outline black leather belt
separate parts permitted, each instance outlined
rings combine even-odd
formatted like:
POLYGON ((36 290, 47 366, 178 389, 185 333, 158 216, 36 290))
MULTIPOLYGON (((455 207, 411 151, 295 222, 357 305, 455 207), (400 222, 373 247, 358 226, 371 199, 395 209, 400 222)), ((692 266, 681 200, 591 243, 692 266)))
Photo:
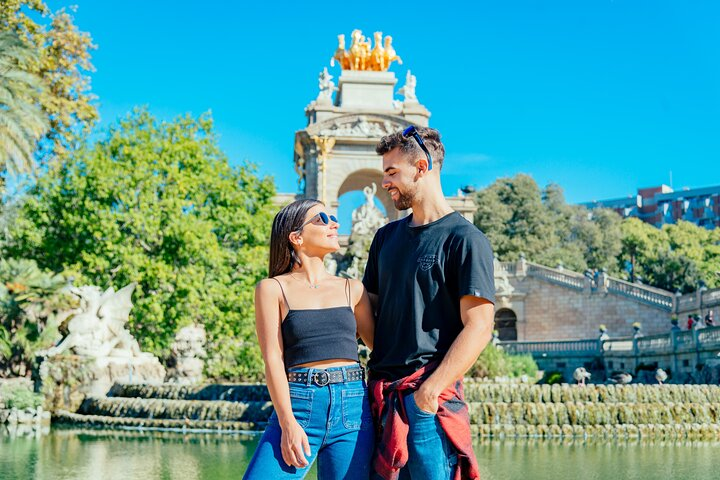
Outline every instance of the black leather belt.
MULTIPOLYGON (((343 375, 343 370, 334 370, 330 371, 324 370, 320 370, 313 372, 310 379, 310 383, 321 387, 331 384, 364 380, 364 368, 360 367, 354 367, 349 369, 344 370, 345 375, 343 375)), ((308 372, 289 371, 287 377, 289 382, 301 383, 308 384, 308 372)))

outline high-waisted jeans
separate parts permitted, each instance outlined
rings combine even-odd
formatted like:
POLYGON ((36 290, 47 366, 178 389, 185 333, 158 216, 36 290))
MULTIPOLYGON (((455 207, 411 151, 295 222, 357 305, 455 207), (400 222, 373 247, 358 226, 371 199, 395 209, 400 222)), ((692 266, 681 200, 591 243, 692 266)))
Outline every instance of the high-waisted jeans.
MULTIPOLYGON (((280 445, 282 431, 279 425, 277 415, 273 412, 243 479, 248 480, 283 479, 297 479, 304 478, 313 462, 318 459, 318 480, 363 479, 369 478, 374 447, 374 431, 368 396, 367 387, 364 381, 356 381, 318 386, 309 381, 305 383, 289 382, 292 409, 294 416, 307 435, 311 451, 308 467, 302 469, 287 465, 283 460, 280 445)), ((291 368, 290 371, 308 372, 308 379, 319 369, 307 368, 291 368)), ((324 370, 344 370, 357 367, 332 367, 324 370)))

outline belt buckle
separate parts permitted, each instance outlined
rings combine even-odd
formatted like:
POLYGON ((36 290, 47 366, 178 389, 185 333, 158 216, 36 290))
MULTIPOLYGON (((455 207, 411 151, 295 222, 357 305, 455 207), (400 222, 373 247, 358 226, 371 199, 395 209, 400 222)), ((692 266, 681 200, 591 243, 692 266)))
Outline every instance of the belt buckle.
POLYGON ((321 371, 313 374, 313 382, 318 386, 322 387, 327 386, 330 382, 330 376, 328 372, 326 371, 321 371))

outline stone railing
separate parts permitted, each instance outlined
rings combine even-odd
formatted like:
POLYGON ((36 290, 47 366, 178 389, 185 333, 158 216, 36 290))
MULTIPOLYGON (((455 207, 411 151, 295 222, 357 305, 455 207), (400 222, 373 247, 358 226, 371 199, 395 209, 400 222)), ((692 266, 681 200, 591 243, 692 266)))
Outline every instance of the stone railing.
POLYGON ((643 285, 639 285, 614 278, 608 277, 607 282, 607 291, 613 293, 629 297, 647 304, 661 308, 667 311, 672 311, 674 304, 674 294, 663 290, 650 287, 643 285))
POLYGON ((551 268, 531 263, 527 263, 527 274, 534 277, 541 278, 552 283, 573 289, 581 291, 585 289, 586 278, 584 275, 574 272, 551 268))
POLYGON ((584 357, 611 355, 672 355, 676 353, 700 351, 720 351, 720 326, 688 331, 672 331, 667 334, 663 334, 633 338, 618 338, 602 341, 594 339, 553 341, 525 342, 501 342, 500 346, 507 352, 511 354, 532 354, 534 358, 553 358, 586 356, 584 357))
POLYGON ((517 262, 501 262, 501 264, 504 270, 510 275, 516 276, 517 272, 517 262))
POLYGON ((600 345, 599 340, 594 340, 589 340, 550 341, 542 342, 502 342, 501 345, 506 352, 512 354, 531 354, 534 356, 560 355, 561 356, 581 356, 596 355, 600 353, 600 345))

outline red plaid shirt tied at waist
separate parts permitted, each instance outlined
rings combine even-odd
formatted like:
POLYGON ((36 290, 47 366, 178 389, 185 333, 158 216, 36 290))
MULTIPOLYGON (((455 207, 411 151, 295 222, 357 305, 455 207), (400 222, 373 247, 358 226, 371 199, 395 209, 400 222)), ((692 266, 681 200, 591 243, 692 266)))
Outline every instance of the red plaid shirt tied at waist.
MULTIPOLYGON (((408 449, 407 440, 409 428, 403 400, 405 396, 414 393, 439 364, 435 362, 423 367, 411 375, 395 381, 377 380, 370 380, 369 385, 371 400, 371 408, 379 436, 373 465, 376 473, 386 480, 398 480, 400 470, 405 466, 408 460, 408 449), (386 423, 380 425, 384 414, 386 423)), ((441 392, 439 399, 439 407, 437 415, 441 427, 457 453, 459 459, 453 480, 480 480, 479 470, 472 446, 468 408, 464 401, 462 380, 458 380, 450 387, 441 392)))

